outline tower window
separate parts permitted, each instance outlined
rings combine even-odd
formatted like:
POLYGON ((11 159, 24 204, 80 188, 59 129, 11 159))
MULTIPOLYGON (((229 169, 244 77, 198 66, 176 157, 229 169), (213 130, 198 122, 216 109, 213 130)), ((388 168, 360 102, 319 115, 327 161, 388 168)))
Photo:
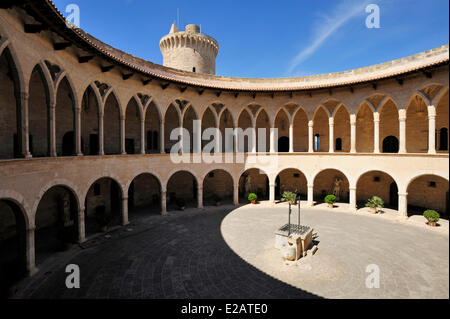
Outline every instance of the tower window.
POLYGON ((430 181, 428 184, 428 186, 432 188, 436 188, 436 182, 434 181, 430 181))
POLYGON ((193 68, 193 72, 195 73, 196 72, 196 68, 194 66, 193 68))
POLYGON ((317 151, 315 152, 319 151, 320 147, 320 135, 318 134, 317 133, 314 137, 314 151, 317 151))
POLYGON ((335 143, 335 147, 336 151, 342 151, 342 140, 341 138, 337 138, 335 143))

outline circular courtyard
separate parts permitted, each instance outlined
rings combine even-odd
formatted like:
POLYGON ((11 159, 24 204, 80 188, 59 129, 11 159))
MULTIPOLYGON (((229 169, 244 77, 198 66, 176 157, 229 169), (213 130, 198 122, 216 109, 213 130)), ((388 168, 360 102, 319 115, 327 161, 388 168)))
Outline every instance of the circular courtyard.
MULTIPOLYGON (((352 213, 319 207, 302 209, 301 223, 313 227, 313 240, 318 249, 314 255, 309 254, 296 263, 284 264, 279 251, 274 248, 274 231, 288 221, 287 204, 270 205, 264 203, 257 205, 209 207, 203 210, 191 209, 184 211, 173 211, 167 216, 139 214, 129 225, 92 238, 87 242, 70 250, 53 255, 37 266, 40 271, 34 276, 23 280, 18 286, 17 298, 255 298, 259 299, 272 298, 449 298, 449 243, 448 232, 438 232, 434 229, 413 226, 402 220, 390 220, 380 215, 369 216, 362 213, 352 213), (80 289, 67 289, 65 283, 68 274, 64 271, 68 264, 77 264, 80 269, 80 289), (378 265, 380 282, 379 288, 366 288, 366 278, 372 274, 366 271, 369 265, 378 265)), ((297 221, 297 211, 294 207, 291 221, 297 221)))

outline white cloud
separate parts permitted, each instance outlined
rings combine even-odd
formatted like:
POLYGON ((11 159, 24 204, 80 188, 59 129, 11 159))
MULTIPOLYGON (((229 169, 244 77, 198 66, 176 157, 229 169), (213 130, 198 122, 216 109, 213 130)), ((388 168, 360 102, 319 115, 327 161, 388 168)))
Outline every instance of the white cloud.
MULTIPOLYGON (((362 2, 360 1, 352 1, 346 0, 339 3, 332 11, 330 15, 321 15, 316 22, 315 27, 312 32, 314 41, 296 55, 290 63, 288 72, 291 73, 304 61, 314 53, 324 42, 328 38, 347 22, 358 15, 364 15, 366 6, 370 3, 375 1, 366 0, 362 2)), ((365 18, 360 22, 365 24, 365 18)))

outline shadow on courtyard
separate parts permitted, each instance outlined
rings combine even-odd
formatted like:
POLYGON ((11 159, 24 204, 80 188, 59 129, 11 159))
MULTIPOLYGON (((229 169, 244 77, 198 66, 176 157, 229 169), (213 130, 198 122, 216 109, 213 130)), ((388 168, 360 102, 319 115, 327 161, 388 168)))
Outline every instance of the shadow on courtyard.
POLYGON ((220 229, 223 219, 237 207, 228 205, 219 207, 210 207, 206 210, 188 209, 184 211, 171 211, 168 217, 154 214, 130 214, 131 224, 111 233, 108 239, 104 236, 92 244, 86 243, 83 249, 78 246, 68 252, 60 253, 41 265, 40 272, 33 277, 25 279, 18 285, 19 291, 16 298, 46 299, 73 298, 116 298, 139 299, 143 298, 172 299, 184 298, 197 299, 234 298, 238 299, 317 298, 321 297, 287 284, 260 271, 235 254, 225 242, 220 229), (66 277, 65 268, 67 264, 75 264, 80 267, 81 289, 67 289, 65 285, 66 277))

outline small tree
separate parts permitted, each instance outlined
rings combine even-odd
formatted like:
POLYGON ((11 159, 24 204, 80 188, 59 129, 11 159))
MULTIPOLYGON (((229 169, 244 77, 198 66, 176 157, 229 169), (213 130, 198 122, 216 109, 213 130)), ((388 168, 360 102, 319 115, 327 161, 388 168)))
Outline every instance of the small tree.
POLYGON ((430 226, 436 226, 436 222, 438 222, 440 218, 440 216, 438 212, 434 210, 426 210, 423 215, 427 219, 430 226))
POLYGON ((332 205, 336 202, 336 196, 331 194, 330 194, 326 196, 325 196, 324 200, 327 204, 332 205))
POLYGON ((248 200, 252 202, 253 204, 257 199, 257 195, 254 193, 250 193, 248 196, 248 200))
POLYGON ((384 203, 382 199, 381 198, 377 196, 373 196, 372 198, 368 199, 368 201, 365 206, 368 207, 372 208, 376 214, 377 208, 382 208, 384 207, 384 203))
POLYGON ((292 204, 294 203, 296 196, 296 194, 292 192, 286 191, 282 193, 281 201, 286 201, 291 203, 292 204))

